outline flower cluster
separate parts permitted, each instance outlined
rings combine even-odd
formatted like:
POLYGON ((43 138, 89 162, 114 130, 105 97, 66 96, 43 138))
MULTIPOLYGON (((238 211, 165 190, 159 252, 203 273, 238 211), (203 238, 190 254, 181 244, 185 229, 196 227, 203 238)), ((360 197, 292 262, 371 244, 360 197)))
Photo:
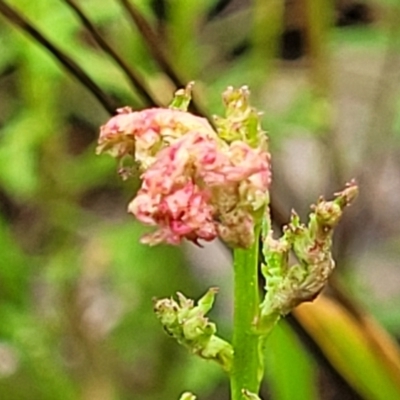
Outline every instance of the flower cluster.
MULTIPOLYGON (((142 238, 142 242, 154 245, 163 242, 171 244, 179 244, 184 237, 197 244, 199 240, 210 241, 219 236, 232 247, 248 247, 254 242, 254 227, 263 212, 268 200, 268 189, 270 182, 270 157, 266 147, 265 135, 255 123, 253 131, 247 127, 247 114, 254 118, 255 113, 247 105, 241 115, 243 121, 237 120, 234 126, 242 126, 241 132, 245 132, 247 136, 242 139, 231 136, 229 141, 223 138, 211 126, 207 120, 181 110, 157 108, 134 112, 128 108, 121 109, 119 113, 101 128, 98 151, 107 152, 120 159, 128 155, 134 158, 141 172, 142 185, 137 195, 129 205, 128 209, 137 219, 146 224, 158 227, 156 231, 142 238)), ((238 103, 244 95, 248 95, 248 91, 228 89, 235 93, 238 103)))
POLYGON ((155 160, 156 156, 161 149, 169 145, 182 136, 191 131, 200 131, 211 137, 216 135, 208 121, 204 118, 198 117, 183 111, 177 110, 158 108, 153 108, 135 112, 129 107, 125 107, 117 110, 118 114, 109 120, 106 124, 101 127, 97 151, 99 153, 106 152, 110 153, 113 157, 120 158, 128 155, 133 157, 143 170, 147 169, 155 160))

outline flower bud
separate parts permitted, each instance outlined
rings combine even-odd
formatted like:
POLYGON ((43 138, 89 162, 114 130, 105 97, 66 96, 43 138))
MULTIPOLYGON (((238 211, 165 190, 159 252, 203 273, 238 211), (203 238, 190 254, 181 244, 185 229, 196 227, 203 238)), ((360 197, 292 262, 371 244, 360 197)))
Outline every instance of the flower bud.
POLYGON ((284 236, 278 240, 272 239, 272 230, 264 240, 263 250, 267 266, 263 266, 262 271, 266 279, 266 295, 261 307, 261 317, 259 325, 261 329, 266 329, 278 320, 281 315, 285 315, 302 302, 314 300, 324 287, 335 266, 331 251, 333 229, 338 223, 342 216, 344 207, 350 204, 357 195, 357 187, 353 181, 343 191, 335 194, 336 198, 331 201, 327 201, 322 198, 312 208, 314 212, 310 216, 308 226, 302 225, 297 214, 293 212, 290 223, 284 229, 284 236), (288 267, 289 254, 292 250, 299 263, 288 267))
POLYGON ((166 299, 156 300, 154 308, 156 314, 167 333, 173 337, 192 352, 207 360, 213 360, 220 364, 224 370, 229 370, 231 365, 233 354, 232 346, 227 342, 216 336, 216 327, 214 323, 210 322, 205 315, 209 312, 213 304, 217 288, 211 288, 198 302, 196 306, 192 300, 187 298, 182 294, 178 292, 178 302, 173 299, 166 299))

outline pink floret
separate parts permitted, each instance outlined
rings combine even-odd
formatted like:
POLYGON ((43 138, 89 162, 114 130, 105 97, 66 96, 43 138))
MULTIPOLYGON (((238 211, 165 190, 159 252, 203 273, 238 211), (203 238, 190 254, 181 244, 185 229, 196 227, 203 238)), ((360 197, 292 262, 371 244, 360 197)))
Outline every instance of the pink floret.
POLYGON ((151 225, 157 225, 159 229, 155 232, 145 236, 142 241, 146 243, 154 245, 163 242, 171 244, 179 244, 183 238, 196 242, 199 240, 209 241, 214 239, 217 235, 216 225, 213 219, 213 208, 209 202, 209 195, 201 190, 189 180, 184 187, 176 188, 169 193, 163 196, 159 196, 155 193, 151 194, 147 193, 142 189, 133 201, 129 204, 129 211, 135 215, 137 219, 144 223, 151 225))

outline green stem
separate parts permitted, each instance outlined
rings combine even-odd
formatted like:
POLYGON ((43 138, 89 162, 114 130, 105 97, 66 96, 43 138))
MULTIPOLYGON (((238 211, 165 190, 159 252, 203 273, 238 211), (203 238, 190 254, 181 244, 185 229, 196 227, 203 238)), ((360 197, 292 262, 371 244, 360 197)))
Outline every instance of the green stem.
POLYGON ((231 373, 230 372, 231 388, 231 400, 243 400, 242 390, 245 389, 253 393, 258 393, 260 384, 262 369, 262 364, 260 359, 259 344, 259 336, 256 334, 254 325, 257 320, 259 312, 258 265, 258 257, 260 228, 257 227, 255 233, 256 240, 252 247, 248 249, 236 249, 234 253, 234 312, 233 343, 234 355, 231 373))

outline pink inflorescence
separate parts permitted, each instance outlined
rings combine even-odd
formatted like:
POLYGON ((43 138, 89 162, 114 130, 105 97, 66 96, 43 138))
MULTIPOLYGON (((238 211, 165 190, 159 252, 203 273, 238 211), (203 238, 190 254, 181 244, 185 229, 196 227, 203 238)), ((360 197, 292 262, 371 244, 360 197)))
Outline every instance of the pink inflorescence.
POLYGON ((192 115, 189 113, 178 110, 155 108, 148 109, 137 112, 133 112, 128 106, 117 110, 118 114, 109 120, 106 124, 101 127, 98 145, 98 152, 109 152, 113 157, 121 158, 127 155, 133 156, 143 169, 148 167, 154 162, 155 157, 162 148, 168 145, 188 132, 192 130, 200 130, 211 135, 215 135, 215 133, 206 119, 192 115))
POLYGON ((136 196, 129 205, 128 209, 137 219, 145 224, 158 227, 155 231, 143 237, 141 241, 152 245, 160 243, 179 244, 184 237, 197 244, 199 240, 210 241, 219 236, 233 247, 249 247, 254 241, 254 219, 264 208, 268 200, 267 192, 270 182, 270 157, 266 149, 252 147, 244 141, 238 140, 228 143, 221 139, 206 120, 183 111, 167 109, 151 109, 138 112, 125 108, 102 127, 99 142, 99 152, 106 151, 119 158, 129 154, 134 158, 142 172, 142 185, 136 196))

